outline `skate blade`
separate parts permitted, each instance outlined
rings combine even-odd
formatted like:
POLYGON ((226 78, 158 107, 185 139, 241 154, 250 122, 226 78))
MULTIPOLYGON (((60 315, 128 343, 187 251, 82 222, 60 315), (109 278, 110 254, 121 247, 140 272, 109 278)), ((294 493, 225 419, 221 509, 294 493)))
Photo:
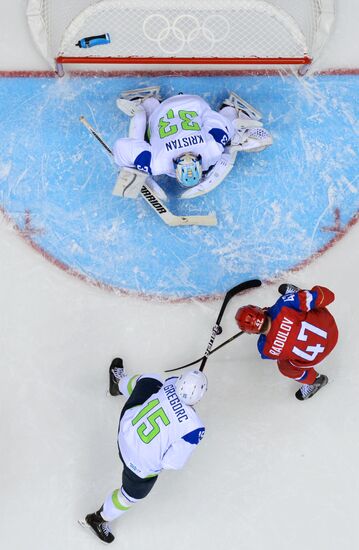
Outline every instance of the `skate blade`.
POLYGON ((81 526, 85 528, 89 528, 89 527, 84 518, 83 519, 79 519, 78 522, 81 526))
POLYGON ((85 519, 79 519, 78 521, 79 525, 92 533, 93 536, 100 542, 108 546, 109 543, 102 541, 96 534, 92 529, 86 522, 85 519))

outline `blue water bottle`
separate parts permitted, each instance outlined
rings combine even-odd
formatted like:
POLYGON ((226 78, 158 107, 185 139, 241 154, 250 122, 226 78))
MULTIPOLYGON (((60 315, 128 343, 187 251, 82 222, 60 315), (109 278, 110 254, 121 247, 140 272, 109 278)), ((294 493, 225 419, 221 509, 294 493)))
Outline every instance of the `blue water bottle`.
POLYGON ((88 37, 79 40, 75 45, 81 48, 89 48, 94 46, 107 44, 111 42, 109 33, 105 33, 105 34, 88 37))

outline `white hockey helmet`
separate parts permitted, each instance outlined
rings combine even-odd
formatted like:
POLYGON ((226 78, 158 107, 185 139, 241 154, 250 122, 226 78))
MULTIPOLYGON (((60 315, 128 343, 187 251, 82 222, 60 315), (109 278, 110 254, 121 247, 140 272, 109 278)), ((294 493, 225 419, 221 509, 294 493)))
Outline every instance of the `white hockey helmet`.
POLYGON ((173 160, 174 165, 176 173, 176 177, 179 183, 186 188, 195 186, 200 182, 202 175, 202 170, 201 155, 196 155, 192 153, 186 153, 173 160))
POLYGON ((193 405, 202 399, 207 390, 208 385, 207 378, 203 372, 196 370, 194 370, 181 375, 178 379, 176 383, 176 391, 178 396, 182 402, 188 405, 193 405))

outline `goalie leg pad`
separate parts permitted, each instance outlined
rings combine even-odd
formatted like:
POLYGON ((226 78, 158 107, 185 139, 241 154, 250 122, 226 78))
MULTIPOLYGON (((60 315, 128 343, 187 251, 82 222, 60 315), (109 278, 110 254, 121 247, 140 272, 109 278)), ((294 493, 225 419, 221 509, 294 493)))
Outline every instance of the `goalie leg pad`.
POLYGON ((153 97, 160 101, 161 100, 160 93, 160 86, 152 86, 154 87, 141 88, 137 89, 129 90, 122 92, 116 102, 117 107, 122 111, 129 116, 134 116, 138 108, 144 100, 148 98, 153 97))
POLYGON ((243 115, 243 113, 239 113, 239 116, 233 121, 233 125, 236 129, 251 128, 256 128, 263 127, 263 123, 261 121, 248 118, 247 116, 243 115))
POLYGON ((147 174, 132 168, 122 168, 119 173, 112 194, 117 196, 121 196, 125 198, 130 198, 134 199, 139 195, 142 185, 144 184, 147 177, 147 174))
POLYGON ((147 87, 135 89, 124 91, 120 94, 120 98, 128 99, 128 100, 140 98, 144 99, 150 97, 154 97, 160 100, 161 100, 160 93, 160 86, 154 86, 150 87, 147 87))
POLYGON ((167 201, 167 195, 156 181, 145 173, 135 169, 126 167, 121 169, 118 175, 115 186, 112 192, 112 195, 135 199, 140 194, 142 186, 145 184, 160 200, 167 201))

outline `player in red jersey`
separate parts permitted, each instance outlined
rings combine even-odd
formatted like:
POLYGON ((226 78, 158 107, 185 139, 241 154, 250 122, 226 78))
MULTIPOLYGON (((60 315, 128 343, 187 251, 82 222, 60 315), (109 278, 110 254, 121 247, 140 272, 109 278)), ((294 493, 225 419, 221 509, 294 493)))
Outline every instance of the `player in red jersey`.
POLYGON ((334 318, 326 308, 335 298, 334 293, 325 287, 315 286, 310 290, 301 290, 293 285, 283 284, 278 289, 282 295, 272 307, 262 308, 252 305, 244 306, 238 310, 235 318, 240 329, 250 334, 260 334, 257 345, 260 354, 263 359, 276 359, 279 370, 283 375, 298 381, 302 384, 300 388, 295 395, 300 401, 311 397, 328 382, 327 376, 320 374, 313 367, 323 360, 334 348, 338 339, 338 331, 334 318))

